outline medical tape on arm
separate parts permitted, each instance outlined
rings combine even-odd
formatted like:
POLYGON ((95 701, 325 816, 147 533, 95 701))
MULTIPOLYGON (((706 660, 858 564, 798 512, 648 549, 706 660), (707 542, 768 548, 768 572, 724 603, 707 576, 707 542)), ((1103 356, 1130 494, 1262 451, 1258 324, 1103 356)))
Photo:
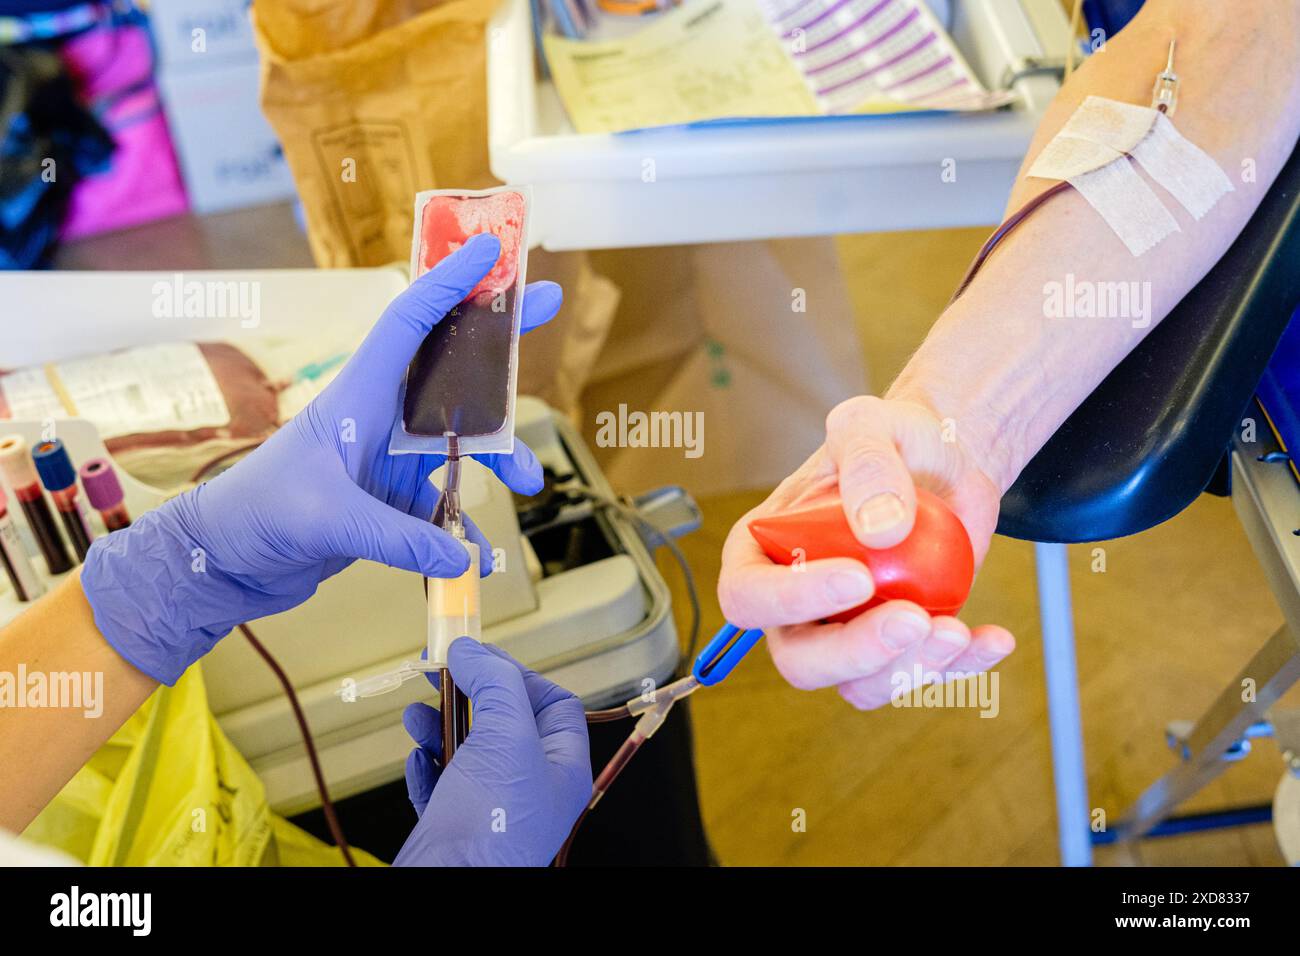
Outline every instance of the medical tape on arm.
POLYGON ((1180 134, 1166 115, 1159 114, 1151 131, 1131 152, 1132 157, 1197 220, 1203 218, 1223 196, 1234 190, 1231 180, 1210 156, 1180 134))
POLYGON ((1124 159, 1131 156, 1196 219, 1202 218, 1233 186, 1212 158, 1179 133, 1167 116, 1157 110, 1090 95, 1042 151, 1027 174, 1032 177, 1067 181, 1079 191, 1135 256, 1139 256, 1179 229, 1176 221, 1149 186, 1124 159))
POLYGON ((1149 133, 1160 114, 1158 110, 1095 96, 1088 96, 1057 134, 1104 145, 1119 153, 1130 153, 1149 133))
POLYGON ((1177 222, 1127 159, 1121 155, 1119 159, 1086 173, 1071 178, 1069 182, 1102 217, 1135 257, 1140 256, 1171 234, 1180 231, 1177 222))

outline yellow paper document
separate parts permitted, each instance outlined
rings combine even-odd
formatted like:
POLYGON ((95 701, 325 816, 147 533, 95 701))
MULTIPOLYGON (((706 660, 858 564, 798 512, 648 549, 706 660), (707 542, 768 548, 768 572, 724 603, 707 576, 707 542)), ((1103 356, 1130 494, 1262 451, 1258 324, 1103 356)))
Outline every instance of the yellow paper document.
POLYGON ((545 50, 554 81, 577 132, 608 132, 733 116, 811 116, 819 112, 810 90, 755 4, 733 0, 708 0, 675 10, 632 36, 616 40, 587 42, 546 35, 545 50))
POLYGON ((583 41, 545 35, 544 48, 557 91, 578 133, 605 133, 726 118, 810 117, 839 114, 939 110, 975 111, 997 108, 1015 99, 1011 93, 987 91, 924 0, 689 0, 631 35, 615 39, 583 41))

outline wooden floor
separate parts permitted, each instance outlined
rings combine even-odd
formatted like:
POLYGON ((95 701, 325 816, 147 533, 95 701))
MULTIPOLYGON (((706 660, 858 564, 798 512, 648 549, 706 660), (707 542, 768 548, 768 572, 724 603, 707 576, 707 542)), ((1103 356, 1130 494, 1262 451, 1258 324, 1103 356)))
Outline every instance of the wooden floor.
MULTIPOLYGON (((705 817, 717 856, 723 864, 1023 865, 1056 863, 1055 825, 1031 546, 997 539, 964 616, 972 622, 996 621, 1014 630, 1021 647, 1000 668, 1000 713, 983 720, 972 710, 893 710, 859 714, 832 692, 801 693, 786 686, 764 653, 753 653, 727 683, 694 697, 698 773, 705 817), (801 810, 807 830, 796 833, 791 822, 801 810)), ((1282 620, 1227 501, 1204 498, 1176 520, 1136 538, 1104 544, 1106 573, 1094 573, 1091 547, 1071 551, 1091 800, 1112 819, 1172 761, 1162 739, 1167 721, 1195 717, 1282 620)), ((873 383, 887 384, 922 338, 985 234, 983 230, 843 238, 839 246, 873 383)), ((64 268, 172 269, 304 266, 311 260, 286 206, 200 219, 186 218, 68 247, 59 258, 64 268)), ((1280 863, 1270 827, 1265 826, 1145 843, 1140 858, 1148 863, 1248 865, 1280 863)), ((721 544, 730 525, 762 496, 745 494, 703 500, 705 527, 682 542, 700 586, 707 635, 721 623, 713 590, 721 544)), ((1191 809, 1269 802, 1283 769, 1275 747, 1265 741, 1196 800, 1191 809)), ((684 608, 676 565, 663 556, 662 568, 684 608)), ((1124 863, 1113 851, 1099 854, 1099 862, 1124 863)))

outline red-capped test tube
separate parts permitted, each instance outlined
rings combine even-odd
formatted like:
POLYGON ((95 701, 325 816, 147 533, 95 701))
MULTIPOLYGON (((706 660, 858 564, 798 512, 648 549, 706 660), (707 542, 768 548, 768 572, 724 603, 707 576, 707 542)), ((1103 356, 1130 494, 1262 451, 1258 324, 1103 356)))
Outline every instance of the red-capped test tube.
POLYGON ((53 500, 78 558, 83 562, 93 539, 82 503, 78 497, 77 473, 61 440, 55 439, 40 442, 32 449, 32 457, 41 481, 53 500))
POLYGON ((24 438, 20 435, 0 436, 0 473, 9 484, 21 507, 45 560, 50 575, 62 574, 72 568, 72 561, 41 488, 41 484, 24 438))
POLYGON ((86 461, 80 466, 78 473, 90 504, 99 514, 109 532, 126 528, 131 520, 124 501, 124 493, 117 475, 110 461, 105 458, 95 458, 86 461))
POLYGON ((0 486, 0 559, 10 580, 19 601, 31 601, 43 594, 45 590, 44 584, 37 575, 19 535, 17 527, 8 512, 8 501, 4 489, 0 486))

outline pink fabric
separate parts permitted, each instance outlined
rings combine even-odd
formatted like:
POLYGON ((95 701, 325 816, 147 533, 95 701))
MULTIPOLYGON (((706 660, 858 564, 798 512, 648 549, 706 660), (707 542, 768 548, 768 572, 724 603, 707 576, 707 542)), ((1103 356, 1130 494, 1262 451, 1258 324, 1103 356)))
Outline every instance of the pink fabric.
POLYGON ((153 74, 153 55, 147 31, 139 25, 94 28, 67 41, 59 52, 83 99, 113 136, 116 146, 108 169, 83 180, 73 190, 70 208, 62 230, 62 238, 67 239, 124 228, 184 212, 188 205, 153 74))

